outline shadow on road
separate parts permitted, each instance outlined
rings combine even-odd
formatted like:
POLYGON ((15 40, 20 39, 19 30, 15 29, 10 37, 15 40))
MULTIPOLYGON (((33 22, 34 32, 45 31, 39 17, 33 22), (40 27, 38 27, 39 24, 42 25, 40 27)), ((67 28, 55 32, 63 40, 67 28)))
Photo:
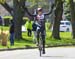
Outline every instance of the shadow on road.
POLYGON ((50 57, 57 58, 63 58, 65 56, 40 56, 43 57, 47 57, 45 58, 49 57, 50 59, 50 57))
POLYGON ((42 56, 40 57, 49 58, 75 58, 75 57, 72 57, 68 56, 70 57, 66 56, 42 56))

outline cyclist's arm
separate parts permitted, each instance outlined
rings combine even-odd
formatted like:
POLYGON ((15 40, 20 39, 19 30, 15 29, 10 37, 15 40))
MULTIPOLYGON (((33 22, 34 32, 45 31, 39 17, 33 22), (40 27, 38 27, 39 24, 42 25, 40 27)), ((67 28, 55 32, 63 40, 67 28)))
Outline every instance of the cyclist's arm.
POLYGON ((25 7, 24 9, 28 14, 28 15, 32 17, 36 17, 36 15, 32 14, 27 10, 29 9, 25 7))
POLYGON ((54 3, 51 7, 51 11, 47 12, 49 13, 44 13, 44 15, 50 15, 52 12, 54 7, 54 3))

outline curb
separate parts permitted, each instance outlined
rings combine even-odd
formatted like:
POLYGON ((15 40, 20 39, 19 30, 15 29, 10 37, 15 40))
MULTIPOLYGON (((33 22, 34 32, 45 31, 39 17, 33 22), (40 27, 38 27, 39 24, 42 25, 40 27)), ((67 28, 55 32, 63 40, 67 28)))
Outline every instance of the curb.
POLYGON ((9 51, 18 50, 29 49, 34 49, 38 47, 31 47, 23 48, 25 47, 21 48, 10 48, 0 49, 0 51, 9 51))
MULTIPOLYGON (((39 47, 24 47, 22 48, 12 48, 0 49, 0 51, 8 51, 19 50, 30 49, 35 49, 39 47)), ((71 47, 71 46, 75 47, 75 45, 59 45, 57 46, 48 46, 45 48, 49 48, 58 47, 71 47)))

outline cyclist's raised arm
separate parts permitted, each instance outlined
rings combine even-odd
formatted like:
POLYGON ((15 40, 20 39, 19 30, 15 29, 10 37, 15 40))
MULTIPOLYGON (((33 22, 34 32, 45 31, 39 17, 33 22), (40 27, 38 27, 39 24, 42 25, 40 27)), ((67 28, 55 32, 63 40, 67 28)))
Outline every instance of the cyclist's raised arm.
POLYGON ((54 6, 54 4, 52 4, 51 9, 48 13, 44 13, 44 15, 50 15, 52 13, 54 6))
POLYGON ((28 14, 29 16, 36 17, 36 15, 32 14, 28 11, 28 8, 24 7, 24 9, 28 14))

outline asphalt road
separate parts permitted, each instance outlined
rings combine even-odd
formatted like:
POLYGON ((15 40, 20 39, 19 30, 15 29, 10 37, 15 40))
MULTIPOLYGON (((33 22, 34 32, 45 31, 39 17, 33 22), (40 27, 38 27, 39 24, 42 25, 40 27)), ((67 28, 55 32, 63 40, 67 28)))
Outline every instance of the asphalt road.
POLYGON ((39 53, 38 49, 29 49, 25 50, 27 49, 21 50, 7 51, 0 51, 0 59, 75 59, 75 48, 73 47, 60 47, 56 48, 47 48, 46 50, 46 54, 44 56, 43 54, 41 58, 39 55, 39 53))

